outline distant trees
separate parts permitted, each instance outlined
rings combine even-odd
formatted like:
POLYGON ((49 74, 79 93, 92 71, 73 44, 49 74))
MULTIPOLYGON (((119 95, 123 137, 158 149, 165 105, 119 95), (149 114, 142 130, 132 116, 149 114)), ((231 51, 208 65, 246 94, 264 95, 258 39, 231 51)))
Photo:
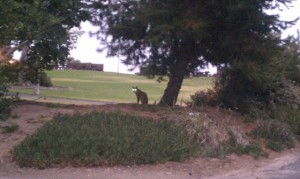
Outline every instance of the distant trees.
POLYGON ((68 63, 72 63, 79 64, 82 62, 80 60, 72 58, 69 58, 68 61, 68 63))
POLYGON ((291 0, 263 0, 259 1, 247 0, 234 0, 226 1, 222 0, 208 1, 186 0, 140 0, 136 1, 118 0, 113 0, 109 1, 100 1, 94 2, 94 8, 92 21, 94 25, 99 25, 99 37, 108 49, 108 55, 114 56, 120 54, 124 57, 123 62, 126 64, 146 66, 150 76, 159 75, 161 76, 166 75, 170 78, 162 98, 159 104, 172 106, 176 103, 178 94, 180 90, 184 77, 197 67, 203 67, 209 62, 216 65, 226 63, 232 66, 237 66, 242 65, 250 72, 255 65, 269 61, 282 50, 279 46, 280 40, 273 35, 293 23, 279 21, 279 16, 266 14, 265 10, 278 8, 282 4, 288 6, 291 0))

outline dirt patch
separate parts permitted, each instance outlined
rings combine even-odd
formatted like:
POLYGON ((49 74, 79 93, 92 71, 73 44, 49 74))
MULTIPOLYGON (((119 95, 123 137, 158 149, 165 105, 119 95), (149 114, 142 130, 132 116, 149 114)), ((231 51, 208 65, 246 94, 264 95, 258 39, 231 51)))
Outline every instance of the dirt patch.
POLYGON ((13 107, 12 115, 15 118, 4 122, 0 122, 1 127, 14 123, 18 124, 20 128, 16 132, 9 134, 0 133, 0 178, 221 178, 225 177, 232 178, 240 176, 243 174, 246 178, 253 175, 254 179, 258 176, 263 176, 263 174, 252 175, 259 169, 275 161, 280 165, 293 158, 300 152, 299 144, 293 149, 285 151, 281 153, 270 152, 269 158, 261 158, 256 160, 249 156, 228 155, 225 159, 205 158, 195 158, 182 163, 170 162, 164 164, 152 165, 107 167, 85 168, 68 168, 58 169, 54 168, 42 170, 24 168, 20 168, 13 163, 10 156, 10 150, 27 136, 32 135, 43 123, 52 119, 55 114, 68 114, 76 112, 86 113, 86 112, 103 110, 106 111, 120 111, 126 113, 152 118, 156 120, 167 117, 171 120, 177 120, 178 115, 184 113, 191 115, 198 115, 198 113, 212 119, 217 120, 224 125, 234 126, 240 130, 249 131, 253 129, 252 125, 245 125, 241 120, 240 116, 236 113, 215 108, 203 108, 192 111, 182 108, 174 110, 168 108, 158 109, 154 107, 148 107, 131 104, 105 105, 97 106, 53 105, 29 102, 23 102, 13 107))

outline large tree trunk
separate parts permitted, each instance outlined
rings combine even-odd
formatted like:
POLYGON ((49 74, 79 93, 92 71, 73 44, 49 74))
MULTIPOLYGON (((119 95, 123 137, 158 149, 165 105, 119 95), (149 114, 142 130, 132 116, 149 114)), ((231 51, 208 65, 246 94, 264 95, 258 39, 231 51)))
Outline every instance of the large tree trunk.
POLYGON ((159 104, 160 105, 174 106, 176 104, 178 95, 180 91, 184 77, 185 77, 187 67, 189 62, 187 61, 189 60, 178 60, 174 65, 174 67, 171 72, 171 74, 169 78, 169 81, 165 90, 163 96, 160 101, 159 104))

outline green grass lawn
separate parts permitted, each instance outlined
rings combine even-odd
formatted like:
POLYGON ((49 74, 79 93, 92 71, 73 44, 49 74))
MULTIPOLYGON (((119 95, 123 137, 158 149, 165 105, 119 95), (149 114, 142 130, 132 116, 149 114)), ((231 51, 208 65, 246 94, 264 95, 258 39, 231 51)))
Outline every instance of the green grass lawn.
MULTIPOLYGON (((72 87, 72 90, 64 90, 58 91, 41 89, 41 96, 62 97, 66 98, 85 99, 116 102, 136 102, 135 94, 131 91, 132 86, 137 86, 148 94, 150 104, 159 101, 167 84, 167 81, 159 83, 154 79, 149 79, 143 76, 124 74, 105 72, 92 71, 74 70, 55 70, 47 72, 52 81, 54 86, 72 87)), ((213 78, 207 77, 200 77, 196 78, 185 79, 178 98, 178 103, 189 99, 190 95, 194 94, 197 90, 204 90, 211 87, 213 78)), ((33 90, 18 90, 19 92, 30 94, 33 90)))

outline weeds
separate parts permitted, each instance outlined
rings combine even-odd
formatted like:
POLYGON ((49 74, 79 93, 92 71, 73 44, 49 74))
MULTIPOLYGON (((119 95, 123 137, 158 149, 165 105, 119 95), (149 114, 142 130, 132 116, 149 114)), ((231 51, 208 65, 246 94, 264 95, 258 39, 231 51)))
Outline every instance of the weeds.
POLYGON ((270 111, 270 117, 274 119, 277 119, 282 122, 288 124, 293 133, 297 135, 300 135, 300 113, 299 109, 295 109, 284 106, 280 106, 270 111))
POLYGON ((208 157, 212 157, 225 158, 227 154, 234 153, 239 155, 246 154, 253 156, 255 158, 262 156, 266 156, 266 154, 257 143, 251 142, 246 138, 246 134, 238 128, 231 126, 226 125, 225 119, 215 120, 205 116, 207 115, 201 115, 199 114, 195 116, 187 116, 183 119, 177 120, 178 125, 183 126, 187 131, 191 138, 198 142, 201 148, 200 152, 203 156, 208 157))
POLYGON ((19 129, 19 125, 14 123, 13 124, 3 127, 2 132, 3 133, 12 133, 18 130, 19 129))
POLYGON ((218 98, 217 94, 214 90, 210 89, 206 90, 208 91, 198 91, 194 94, 190 96, 192 100, 186 103, 188 106, 206 106, 204 105, 216 106, 218 103, 218 98))
POLYGON ((255 137, 261 137, 266 139, 267 140, 266 145, 269 149, 276 151, 280 151, 284 149, 285 148, 290 148, 294 147, 295 143, 294 139, 293 134, 288 125, 279 121, 275 120, 270 120, 266 121, 258 121, 258 126, 255 130, 251 132, 251 135, 255 137))
POLYGON ((248 145, 244 146, 242 145, 238 145, 234 146, 234 147, 233 151, 238 154, 241 155, 243 154, 247 154, 255 158, 256 159, 261 156, 266 157, 268 156, 268 154, 262 150, 258 143, 253 142, 248 145))
POLYGON ((21 166, 41 168, 55 166, 67 166, 65 165, 80 166, 117 165, 117 164, 126 165, 154 163, 169 161, 181 161, 187 159, 197 151, 197 144, 191 140, 184 130, 168 121, 158 121, 117 113, 94 112, 84 115, 79 114, 69 115, 57 115, 54 120, 47 123, 33 135, 25 139, 21 144, 14 148, 12 152, 14 160, 21 166))

